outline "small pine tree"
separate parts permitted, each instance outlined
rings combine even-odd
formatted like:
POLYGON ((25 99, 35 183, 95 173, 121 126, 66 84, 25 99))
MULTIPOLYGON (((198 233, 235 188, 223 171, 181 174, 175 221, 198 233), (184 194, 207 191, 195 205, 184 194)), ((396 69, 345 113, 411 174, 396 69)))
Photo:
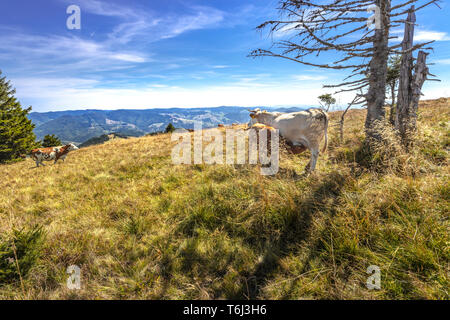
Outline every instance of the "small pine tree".
POLYGON ((336 103, 336 99, 330 94, 324 94, 318 97, 319 101, 325 104, 326 113, 327 112, 328 112, 330 108, 330 106, 336 103))
POLYGON ((166 128, 165 131, 165 133, 173 133, 171 132, 175 131, 175 127, 171 124, 173 123, 169 123, 166 128))
POLYGON ((391 98, 391 103, 389 119, 390 123, 394 126, 395 118, 395 107, 396 89, 400 75, 401 55, 394 55, 396 56, 391 56, 388 62, 387 77, 386 81, 387 85, 390 90, 391 98))
POLYGON ((42 143, 42 147, 53 147, 62 145, 62 144, 61 140, 55 135, 54 134, 50 135, 46 135, 43 140, 42 143))
POLYGON ((11 87, 10 82, 6 80, 6 77, 1 77, 1 70, 0 73, 0 163, 17 160, 20 159, 20 155, 28 152, 40 144, 36 142, 36 137, 33 132, 34 126, 31 121, 26 117, 31 110, 31 107, 26 109, 22 109, 21 105, 14 96, 16 90, 11 87))

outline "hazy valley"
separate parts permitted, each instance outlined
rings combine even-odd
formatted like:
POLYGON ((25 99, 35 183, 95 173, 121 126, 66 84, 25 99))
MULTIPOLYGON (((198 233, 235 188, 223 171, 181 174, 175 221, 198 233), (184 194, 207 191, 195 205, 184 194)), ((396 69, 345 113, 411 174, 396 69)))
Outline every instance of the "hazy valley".
MULTIPOLYGON (((142 136, 148 133, 163 131, 170 122, 177 128, 193 129, 195 122, 201 122, 204 128, 215 127, 219 124, 231 125, 233 123, 243 123, 248 122, 249 118, 247 109, 242 107, 218 107, 214 108, 180 108, 135 110, 85 110, 50 112, 43 113, 33 112, 28 115, 36 126, 34 131, 38 139, 42 139, 46 134, 55 134, 64 142, 72 142, 80 144, 92 138, 111 133, 117 133, 129 136, 142 136)), ((287 108, 271 108, 275 111, 296 111, 306 109, 299 107, 291 107, 287 108)))

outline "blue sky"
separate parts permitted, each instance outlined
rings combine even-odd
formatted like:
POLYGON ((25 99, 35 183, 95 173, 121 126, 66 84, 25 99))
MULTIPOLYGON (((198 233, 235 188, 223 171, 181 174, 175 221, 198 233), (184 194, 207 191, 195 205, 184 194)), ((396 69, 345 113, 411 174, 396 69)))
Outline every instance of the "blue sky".
MULTIPOLYGON (((0 4, 0 69, 17 90, 17 96, 24 106, 32 105, 35 112, 95 108, 100 109, 178 107, 210 107, 226 105, 247 106, 317 105, 317 95, 331 91, 322 88, 323 84, 337 83, 346 76, 342 71, 322 70, 275 58, 247 58, 252 49, 270 47, 272 38, 255 30, 256 26, 268 19, 277 17, 277 0, 49 0, 42 1, 22 0, 2 0, 0 4), (81 30, 67 30, 67 6, 75 4, 81 8, 81 30)), ((437 40, 428 61, 436 63, 431 69, 443 82, 428 82, 424 87, 425 98, 450 97, 448 84, 450 79, 450 3, 443 1, 440 9, 433 6, 418 13, 416 40, 437 40)), ((342 94, 337 97, 341 105, 351 99, 351 94, 342 94)), ((288 33, 275 35, 277 39, 293 36, 288 33)))

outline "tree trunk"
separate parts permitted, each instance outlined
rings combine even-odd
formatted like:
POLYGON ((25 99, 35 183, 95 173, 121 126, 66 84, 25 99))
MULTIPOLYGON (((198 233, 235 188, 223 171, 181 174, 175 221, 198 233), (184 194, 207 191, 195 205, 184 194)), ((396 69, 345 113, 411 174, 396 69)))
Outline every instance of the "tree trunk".
POLYGON ((390 123, 394 126, 395 124, 395 116, 396 112, 395 103, 395 91, 396 85, 395 80, 394 82, 390 84, 391 94, 392 99, 391 103, 389 119, 390 123))
POLYGON ((356 96, 353 100, 347 107, 344 111, 341 117, 339 124, 340 140, 342 144, 344 139, 344 133, 343 135, 344 130, 344 126, 345 116, 348 111, 353 104, 358 100, 358 96, 356 96))
POLYGON ((424 83, 427 79, 427 75, 429 74, 429 70, 426 64, 427 54, 423 51, 419 51, 416 63, 414 75, 411 85, 411 97, 410 108, 411 112, 406 133, 406 145, 408 148, 412 144, 414 135, 415 135, 417 128, 417 114, 419 101, 422 94, 421 90, 424 83))
POLYGON ((410 8, 405 27, 404 38, 402 44, 402 50, 407 52, 403 54, 400 69, 399 87, 398 91, 397 108, 395 125, 399 132, 403 143, 406 147, 409 144, 408 139, 411 119, 415 117, 415 113, 412 107, 412 89, 411 85, 413 79, 412 75, 413 63, 413 56, 412 52, 414 32, 416 18, 414 9, 414 5, 410 8))
POLYGON ((389 16, 391 7, 390 0, 376 0, 376 4, 380 9, 381 15, 380 20, 381 24, 381 28, 375 30, 373 45, 374 50, 372 59, 369 65, 369 88, 366 96, 367 104, 367 114, 365 124, 366 134, 368 138, 380 140, 381 136, 374 124, 385 119, 385 110, 384 110, 386 90, 386 82, 388 58, 388 49, 389 23, 390 19, 389 16))

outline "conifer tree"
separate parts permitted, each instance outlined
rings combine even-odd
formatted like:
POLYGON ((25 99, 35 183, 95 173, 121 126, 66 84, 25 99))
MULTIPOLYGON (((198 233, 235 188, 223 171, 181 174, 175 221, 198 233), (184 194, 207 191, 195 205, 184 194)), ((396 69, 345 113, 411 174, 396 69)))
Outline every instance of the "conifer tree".
POLYGON ((171 132, 175 131, 175 127, 171 124, 173 123, 169 123, 165 130, 165 133, 173 133, 171 132))
POLYGON ((34 126, 31 121, 26 117, 31 110, 31 107, 24 109, 21 106, 18 100, 14 97, 15 91, 11 86, 10 82, 6 80, 6 77, 1 77, 1 70, 0 72, 0 163, 2 163, 19 159, 21 154, 27 153, 32 149, 39 145, 36 141, 36 137, 33 132, 34 126))
POLYGON ((388 62, 387 77, 386 81, 387 85, 390 90, 391 98, 391 104, 389 118, 390 123, 394 126, 395 120, 395 107, 396 89, 398 84, 399 76, 400 78, 400 73, 401 55, 395 55, 391 56, 388 62))
POLYGON ((56 135, 52 134, 50 135, 46 135, 43 140, 42 143, 42 147, 52 147, 59 146, 63 144, 59 138, 56 135))

